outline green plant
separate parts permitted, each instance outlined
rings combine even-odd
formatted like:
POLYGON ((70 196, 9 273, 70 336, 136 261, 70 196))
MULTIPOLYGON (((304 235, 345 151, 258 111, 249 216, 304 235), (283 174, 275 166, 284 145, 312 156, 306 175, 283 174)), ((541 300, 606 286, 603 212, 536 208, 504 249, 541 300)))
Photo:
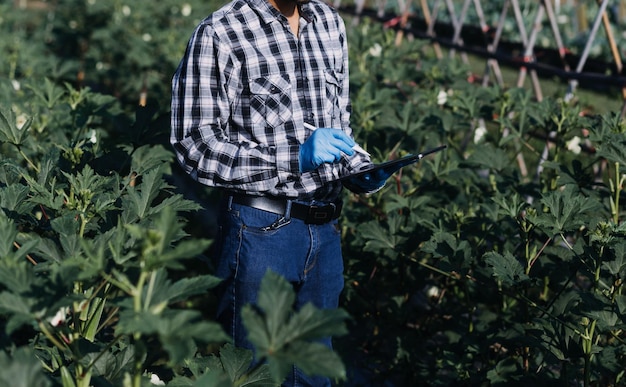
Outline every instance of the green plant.
MULTIPOLYGON (((346 193, 342 228, 347 282, 341 310, 292 309, 290 285, 268 273, 258 307, 243 310, 261 364, 246 350, 234 347, 212 318, 212 288, 218 282, 204 262, 211 256, 209 236, 198 233, 192 215, 201 206, 184 198, 173 184, 173 157, 167 143, 169 128, 167 102, 136 104, 146 78, 150 96, 169 96, 165 86, 194 22, 206 13, 192 1, 190 15, 183 16, 182 5, 167 1, 157 7, 114 2, 113 8, 99 0, 59 2, 43 13, 0 4, 1 53, 0 66, 9 77, 0 80, 0 349, 1 383, 21 386, 148 385, 152 376, 171 386, 276 385, 288 364, 337 378, 340 385, 486 385, 535 384, 623 385, 626 354, 624 339, 626 252, 624 217, 625 122, 617 114, 591 115, 575 102, 549 98, 537 103, 526 89, 502 87, 479 88, 466 82, 466 67, 454 61, 439 62, 430 56, 425 42, 407 40, 398 46, 393 32, 367 22, 349 29, 351 56, 352 123, 358 140, 380 161, 447 143, 447 149, 395 174, 381 191, 367 198, 346 193), (146 30, 154 40, 135 45, 142 50, 126 57, 119 35, 141 40, 146 30), (185 23, 185 38, 148 20, 156 13, 155 21, 176 13, 168 23, 185 23), (336 335, 336 354, 310 341, 325 335, 336 335), (145 52, 155 53, 150 58, 136 58, 145 52), (71 14, 73 6, 86 12, 71 14)), ((207 191, 194 186, 199 197, 207 191)))
MULTIPOLYGON (((369 115, 368 126, 377 129, 361 133, 365 142, 378 145, 374 152, 382 159, 405 153, 415 153, 443 142, 449 149, 397 174, 383 190, 370 197, 348 196, 348 214, 344 227, 347 282, 344 305, 354 318, 350 335, 340 341, 343 355, 350 360, 349 378, 372 384, 391 382, 400 385, 415 385, 429 379, 428 385, 538 383, 620 384, 626 362, 623 330, 624 230, 623 184, 624 122, 616 115, 582 116, 580 106, 551 98, 539 103, 524 89, 479 88, 462 82, 448 82, 438 74, 446 72, 448 63, 438 63, 439 72, 416 75, 415 69, 428 69, 431 59, 425 53, 414 63, 394 62, 395 74, 386 69, 385 78, 401 77, 397 83, 366 83, 367 95, 385 98, 369 98, 367 108, 378 113, 369 115), (445 98, 435 98, 433 90, 445 90, 445 98), (412 77, 403 81, 400 74, 412 73, 412 77)), ((351 68, 358 80, 361 69, 376 71, 357 54, 351 68)), ((381 56, 396 49, 391 42, 380 47, 381 56)), ((354 85, 357 103, 363 90, 354 85)), ((370 30, 369 39, 383 42, 370 30)), ((360 46, 372 45, 363 36, 360 46)))
MULTIPOLYGON (((9 355, 2 360, 13 373, 25 372, 16 362, 28 356, 37 356, 36 373, 24 381, 44 380, 62 386, 121 385, 137 387, 146 384, 152 371, 176 385, 203 385, 209 380, 226 385, 257 385, 280 384, 286 367, 295 362, 308 371, 340 377, 344 366, 330 350, 324 351, 306 340, 324 335, 341 333, 345 314, 340 311, 319 311, 309 306, 293 316, 294 320, 268 320, 276 330, 290 332, 272 352, 268 364, 247 370, 252 361, 252 352, 225 347, 216 355, 220 345, 230 340, 219 325, 190 303, 192 299, 208 294, 220 281, 208 273, 185 274, 189 260, 205 253, 212 241, 190 236, 185 229, 188 223, 182 215, 200 208, 197 203, 185 199, 166 182, 174 154, 159 144, 150 144, 151 136, 159 136, 159 122, 152 107, 138 107, 134 122, 124 116, 114 99, 95 93, 88 89, 60 88, 47 81, 41 89, 33 85, 10 105, 0 107, 0 144, 4 155, 0 168, 0 307, 3 350, 9 355), (20 122, 15 112, 25 116, 30 109, 50 117, 44 120, 29 115, 20 122), (308 352, 307 358, 289 358, 294 347, 308 352), (124 140, 111 139, 127 123, 124 140), (335 359, 330 365, 322 359, 335 359)), ((272 276, 272 284, 259 295, 290 300, 289 285, 272 276)), ((249 312, 248 329, 259 332, 266 323, 266 317, 249 312)), ((293 305, 286 302, 275 304, 266 313, 290 314, 293 305)), ((30 360, 22 366, 32 368, 30 360)))

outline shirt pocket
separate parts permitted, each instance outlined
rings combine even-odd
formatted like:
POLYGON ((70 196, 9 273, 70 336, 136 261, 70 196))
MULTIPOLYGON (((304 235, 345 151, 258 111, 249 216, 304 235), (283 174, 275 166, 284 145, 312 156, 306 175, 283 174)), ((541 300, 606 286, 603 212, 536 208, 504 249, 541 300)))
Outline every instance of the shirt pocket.
POLYGON ((286 122, 292 119, 292 107, 291 90, 292 86, 288 74, 274 74, 253 79, 249 81, 250 99, 250 118, 251 122, 254 127, 271 128, 276 128, 281 126, 286 122))
POLYGON ((325 77, 325 111, 330 113, 331 122, 333 123, 337 120, 341 118, 340 115, 339 98, 341 94, 344 78, 344 74, 334 69, 326 69, 324 73, 325 77))

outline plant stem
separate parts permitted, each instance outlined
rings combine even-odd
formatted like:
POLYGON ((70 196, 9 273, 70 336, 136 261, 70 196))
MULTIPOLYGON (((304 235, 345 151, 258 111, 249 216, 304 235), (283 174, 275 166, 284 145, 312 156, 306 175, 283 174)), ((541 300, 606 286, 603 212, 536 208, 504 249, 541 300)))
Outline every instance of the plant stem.
POLYGON ((617 225, 619 221, 619 206, 620 196, 623 180, 620 176, 620 163, 615 161, 615 187, 613 209, 612 207, 613 222, 617 225))
POLYGON ((17 146, 20 154, 25 160, 31 168, 33 168, 37 174, 38 173, 41 171, 39 169, 30 159, 22 150, 20 146, 17 146))
MULTIPOLYGON (((145 344, 141 339, 141 333, 137 332, 133 334, 135 349, 133 384, 134 387, 141 387, 141 379, 143 372, 143 359, 147 351, 145 344)), ((137 284, 134 290, 133 298, 134 304, 134 312, 137 314, 142 311, 142 293, 148 274, 146 271, 142 270, 139 277, 137 284)))
POLYGON ((83 212, 82 214, 81 212, 80 217, 81 221, 79 233, 79 237, 82 238, 83 238, 86 227, 86 225, 88 222, 83 212))
POLYGON ((593 338, 597 319, 591 322, 590 330, 586 330, 586 334, 583 338, 584 363, 584 386, 586 387, 590 386, 591 370, 591 360, 593 356, 593 351, 592 353, 593 345, 593 338))
POLYGON ((54 336, 47 327, 46 323, 42 321, 39 321, 38 324, 39 327, 44 334, 59 350, 64 351, 68 348, 63 344, 55 337, 54 336))

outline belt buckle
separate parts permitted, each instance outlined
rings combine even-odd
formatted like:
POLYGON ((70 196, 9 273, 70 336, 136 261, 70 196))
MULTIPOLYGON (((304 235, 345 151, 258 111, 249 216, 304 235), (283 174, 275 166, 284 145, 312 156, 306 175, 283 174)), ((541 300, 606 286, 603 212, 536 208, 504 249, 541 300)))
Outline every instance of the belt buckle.
POLYGON ((307 214, 306 219, 304 220, 306 224, 314 224, 319 225, 327 223, 331 221, 336 211, 336 206, 333 202, 323 207, 318 206, 309 206, 307 214))

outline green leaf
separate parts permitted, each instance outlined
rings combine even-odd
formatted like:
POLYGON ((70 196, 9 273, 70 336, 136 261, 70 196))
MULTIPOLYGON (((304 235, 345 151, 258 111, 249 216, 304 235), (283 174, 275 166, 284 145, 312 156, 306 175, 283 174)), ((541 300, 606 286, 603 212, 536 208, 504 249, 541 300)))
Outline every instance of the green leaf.
POLYGON ((609 162, 618 163, 623 166, 626 165, 626 136, 622 133, 611 133, 604 138, 597 151, 597 156, 606 158, 609 162))
POLYGON ((4 386, 19 387, 47 387, 51 386, 51 382, 44 374, 41 363, 31 348, 18 348, 11 354, 0 350, 0 368, 3 372, 0 372, 0 385, 4 386))
POLYGON ((461 240, 451 233, 445 232, 435 232, 431 237, 422 247, 422 251, 433 254, 434 258, 441 258, 441 263, 443 267, 447 266, 447 269, 457 271, 464 270, 468 268, 472 262, 471 248, 466 240, 461 240))
POLYGON ((484 145, 479 148, 467 158, 467 163, 478 167, 487 168, 497 172, 501 172, 511 167, 512 157, 507 154, 503 149, 494 147, 490 145, 484 145))
POLYGON ((617 295, 615 301, 619 311, 621 315, 626 315, 626 295, 617 295))
POLYGON ((179 364, 186 358, 192 357, 196 349, 196 341, 207 343, 221 343, 229 341, 229 337, 218 323, 205 321, 197 310, 174 310, 168 309, 159 314, 152 313, 146 311, 138 313, 128 310, 122 310, 119 315, 120 319, 116 329, 119 334, 127 334, 158 335, 159 340, 168 354, 170 364, 179 364))
POLYGON ((90 342, 94 342, 96 334, 100 326, 102 316, 106 302, 106 298, 94 297, 85 308, 81 314, 80 319, 85 322, 83 330, 83 337, 90 342))
POLYGON ((489 381, 493 385, 506 385, 511 383, 512 377, 518 372, 518 367, 514 359, 510 358, 505 358, 497 363, 495 367, 487 372, 487 377, 489 381))
POLYGON ((169 249, 159 256, 149 258, 158 258, 156 259, 149 259, 148 262, 149 267, 154 267, 159 264, 182 259, 192 258, 201 255, 212 243, 212 241, 207 239, 201 239, 197 238, 195 239, 178 242, 173 248, 169 249))
POLYGON ((124 373, 131 372, 134 366, 135 352, 135 348, 130 345, 120 348, 114 347, 110 350, 104 351, 101 355, 97 354, 89 354, 92 356, 99 356, 96 358, 86 358, 90 361, 96 361, 93 365, 92 370, 94 376, 101 376, 114 385, 123 385, 124 373))
POLYGON ((626 268, 626 241, 623 240, 613 246, 613 259, 607 260, 602 261, 603 268, 608 270, 610 274, 619 276, 622 271, 626 268))
POLYGON ((65 95, 66 91, 62 88, 58 86, 50 79, 46 76, 42 87, 34 87, 30 85, 27 87, 32 91, 34 95, 40 99, 47 109, 53 109, 65 95))
MULTIPOLYGON (((331 378, 346 379, 346 372, 341 359, 333 350, 321 343, 309 343, 298 341, 292 344, 283 351, 277 353, 275 357, 276 361, 269 361, 270 371, 274 366, 273 375, 280 374, 286 376, 287 372, 291 371, 290 364, 294 364, 308 375, 323 375, 331 378)), ((278 381, 278 379, 273 380, 278 381)))
POLYGON ((125 225, 130 235, 140 241, 140 255, 145 261, 145 270, 152 270, 162 267, 180 267, 179 260, 193 257, 201 254, 210 244, 211 240, 198 239, 183 241, 178 243, 174 243, 186 235, 183 229, 184 225, 177 217, 174 209, 170 207, 165 207, 148 227, 142 224, 129 224, 125 225))
POLYGON ((163 308, 164 305, 169 305, 173 303, 185 300, 192 296, 205 293, 208 290, 218 285, 222 281, 218 278, 210 275, 200 275, 188 278, 184 278, 179 280, 174 283, 167 277, 167 271, 161 268, 151 274, 148 284, 144 288, 143 293, 143 297, 145 301, 144 308, 148 309, 163 308))
POLYGON ((127 195, 123 197, 122 207, 127 213, 125 216, 125 222, 130 223, 138 219, 143 219, 153 213, 151 206, 153 202, 160 192, 168 186, 162 178, 163 174, 163 167, 157 167, 141 176, 141 182, 137 187, 129 186, 127 189, 127 195))
POLYGON ((498 206, 498 212, 502 215, 515 219, 521 215, 523 210, 529 205, 525 202, 522 199, 517 192, 512 195, 506 195, 501 193, 497 193, 492 199, 498 206))
MULTIPOLYGON (((279 275, 269 270, 268 270, 261 283, 258 298, 258 305, 265 313, 265 327, 270 338, 277 338, 282 325, 286 323, 287 318, 296 299, 295 293, 291 285, 279 275)), ((270 340, 270 348, 265 349, 272 351, 271 347, 274 343, 270 340)))
POLYGON ((347 334, 348 332, 343 322, 350 318, 347 312, 341 309, 329 310, 320 310, 310 303, 308 303, 298 311, 291 317, 287 326, 283 328, 282 334, 286 336, 285 341, 290 342, 296 340, 314 340, 322 337, 337 336, 347 334))
POLYGON ((248 331, 248 338, 255 346, 258 359, 267 359, 272 378, 275 382, 280 383, 291 369, 291 364, 315 374, 341 378, 345 376, 345 368, 340 359, 332 354, 332 350, 319 343, 313 341, 327 337, 340 335, 346 332, 344 321, 347 317, 346 313, 340 310, 318 310, 311 304, 294 313, 292 309, 295 301, 295 293, 289 282, 279 275, 268 270, 262 281, 259 293, 257 306, 261 311, 250 305, 243 306, 241 313, 244 325, 248 331), (333 361, 327 362, 330 357, 333 361))
POLYGON ((529 278, 525 273, 524 268, 516 258, 508 251, 504 255, 494 252, 487 253, 484 257, 486 263, 493 268, 493 275, 502 281, 506 285, 513 287, 529 280, 529 278))
POLYGON ((61 372, 61 378, 63 385, 63 387, 77 387, 74 376, 72 374, 66 366, 62 366, 60 370, 61 372))
POLYGON ((578 192, 575 192, 573 187, 567 186, 561 191, 551 191, 544 195, 541 201, 548 209, 548 213, 539 214, 536 221, 539 226, 543 227, 550 236, 553 236, 564 232, 576 230, 582 226, 591 226, 603 208, 597 200, 584 196, 578 192))
POLYGON ((5 255, 0 261, 0 283, 12 292, 18 294, 22 294, 31 291, 33 284, 35 281, 35 274, 32 265, 16 255, 5 255))
POLYGON ((22 326, 28 324, 32 324, 35 320, 35 316, 32 310, 35 300, 24 297, 5 291, 0 293, 0 315, 8 316, 8 317, 5 329, 8 334, 10 334, 22 326))
POLYGON ((370 221, 363 224, 358 228, 359 235, 365 240, 364 251, 378 252, 383 251, 390 257, 396 257, 396 249, 408 239, 400 233, 405 220, 402 216, 397 215, 397 213, 393 212, 389 214, 386 222, 370 221))
POLYGON ((179 364, 186 358, 193 356, 196 350, 196 341, 207 343, 221 343, 229 341, 230 337, 225 333, 222 327, 218 323, 205 321, 200 314, 195 311, 183 311, 181 310, 166 314, 160 320, 158 326, 158 331, 159 339, 162 343, 165 350, 168 352, 170 364, 179 364))
POLYGON ((0 106, 0 142, 7 142, 19 146, 23 144, 24 140, 27 136, 28 130, 32 124, 33 118, 31 117, 27 118, 25 122, 18 128, 16 118, 14 111, 1 105, 0 106))
POLYGON ((609 330, 614 329, 619 319, 617 314, 611 311, 605 310, 594 310, 585 314, 590 318, 596 320, 598 328, 602 330, 609 330))
POLYGON ((31 204, 27 202, 28 196, 30 190, 28 186, 16 184, 15 184, 0 188, 0 208, 19 214, 24 214, 30 211, 32 206, 31 204))
POLYGON ((164 165, 168 165, 173 159, 173 154, 170 150, 166 150, 163 146, 146 145, 135 149, 132 155, 132 166, 131 164, 132 171, 136 172, 140 176, 151 170, 158 169, 164 165))
POLYGON ((5 257, 11 254, 14 248, 14 243, 16 239, 18 232, 14 222, 10 219, 0 210, 0 257, 5 257))
POLYGON ((242 386, 274 386, 276 385, 270 375, 269 368, 266 364, 253 368, 250 373, 250 368, 253 361, 253 356, 252 351, 242 348, 238 348, 229 343, 223 346, 220 350, 220 361, 223 368, 228 375, 233 385, 242 386))

